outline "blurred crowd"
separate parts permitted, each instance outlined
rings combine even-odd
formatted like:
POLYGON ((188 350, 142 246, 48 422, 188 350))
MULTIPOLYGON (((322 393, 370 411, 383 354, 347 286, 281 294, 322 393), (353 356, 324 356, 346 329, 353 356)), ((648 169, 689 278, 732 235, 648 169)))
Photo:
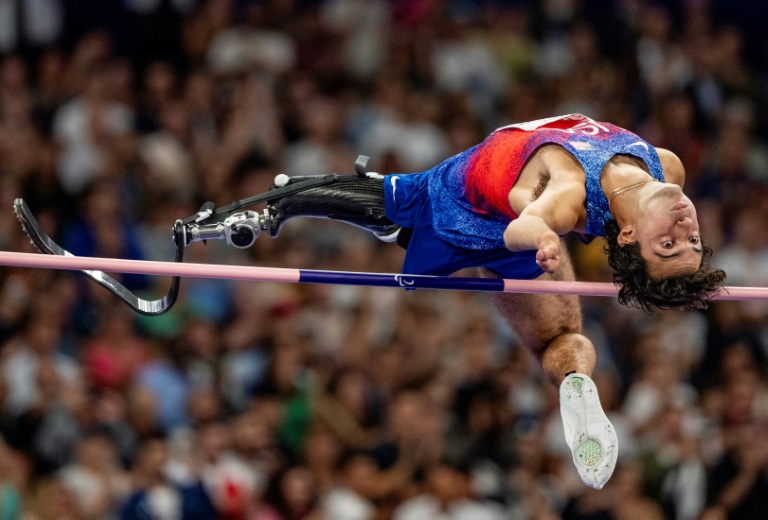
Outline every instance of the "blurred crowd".
MULTIPOLYGON (((0 520, 252 520, 763 519, 768 493, 768 303, 716 302, 706 312, 645 314, 603 298, 583 298, 585 331, 599 352, 595 381, 620 438, 619 466, 604 491, 589 490, 578 478, 562 433, 557 394, 483 294, 185 279, 177 306, 163 317, 139 317, 102 288, 71 273, 3 267, 0 277, 0 520)), ((712 263, 728 271, 728 284, 768 287, 768 55, 765 35, 751 28, 766 7, 705 0, 516 0, 21 0, 0 2, 0 249, 33 252, 10 210, 13 198, 24 197, 46 231, 76 255, 171 261, 171 223, 194 213, 204 200, 222 204, 267 190, 276 174, 353 173, 356 155, 369 154, 373 171, 419 172, 479 142, 497 126, 573 112, 621 125, 680 155, 687 169, 686 190, 697 204, 703 237, 716 251, 712 263)), ((211 242, 188 247, 189 262, 397 273, 404 252, 348 225, 296 218, 274 240, 264 237, 246 251, 211 242)), ((600 243, 572 248, 580 279, 610 281, 600 243)), ((119 280, 146 299, 162 296, 170 281, 126 274, 119 280)))

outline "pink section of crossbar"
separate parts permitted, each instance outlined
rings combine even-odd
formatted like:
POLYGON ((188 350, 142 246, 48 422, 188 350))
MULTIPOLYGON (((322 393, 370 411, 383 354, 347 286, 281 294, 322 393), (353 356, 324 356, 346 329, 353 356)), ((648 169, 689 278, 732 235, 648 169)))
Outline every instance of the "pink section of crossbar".
POLYGON ((117 273, 127 273, 151 275, 192 277, 260 281, 271 281, 297 283, 301 272, 296 269, 210 264, 164 262, 69 256, 62 256, 28 253, 0 252, 0 265, 22 267, 74 270, 94 270, 117 273))
MULTIPOLYGON (((615 297, 618 293, 617 287, 610 283, 588 282, 570 282, 535 280, 516 280, 504 279, 504 292, 511 293, 550 294, 564 294, 584 296, 600 296, 615 297)), ((721 300, 760 301, 768 300, 768 288, 756 287, 740 287, 734 286, 725 288, 712 299, 721 300)))
MULTIPOLYGON (((0 266, 7 266, 75 270, 97 270, 106 272, 225 279, 257 281, 270 281, 296 283, 300 281, 301 271, 297 269, 211 264, 182 263, 115 259, 103 258, 47 255, 30 253, 0 252, 0 266)), ((563 282, 536 280, 504 280, 504 292, 515 293, 550 294, 569 294, 587 296, 616 296, 617 290, 613 284, 592 282, 563 282)), ((722 300, 768 300, 768 288, 756 287, 728 287, 714 298, 722 300)), ((339 272, 340 278, 348 273, 339 272)))
POLYGON ((552 294, 564 294, 586 296, 604 296, 613 297, 617 296, 618 291, 615 285, 609 283, 589 282, 570 282, 539 280, 518 280, 504 279, 504 292, 509 293, 552 294))

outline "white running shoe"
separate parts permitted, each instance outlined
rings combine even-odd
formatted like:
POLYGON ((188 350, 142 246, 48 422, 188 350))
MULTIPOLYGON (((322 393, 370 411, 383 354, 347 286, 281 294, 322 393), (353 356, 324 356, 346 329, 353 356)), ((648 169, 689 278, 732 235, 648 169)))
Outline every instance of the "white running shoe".
POLYGON ((573 454, 573 461, 583 482, 594 489, 602 489, 613 473, 617 461, 618 451, 618 442, 615 430, 602 409, 595 384, 590 377, 582 374, 574 373, 567 376, 560 385, 560 405, 566 441, 573 454))

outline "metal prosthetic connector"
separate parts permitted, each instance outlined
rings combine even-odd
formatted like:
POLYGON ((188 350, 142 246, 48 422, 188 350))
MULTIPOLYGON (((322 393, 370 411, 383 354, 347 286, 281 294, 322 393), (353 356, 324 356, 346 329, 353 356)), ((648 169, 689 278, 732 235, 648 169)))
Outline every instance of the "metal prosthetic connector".
POLYGON ((186 241, 187 245, 193 242, 222 239, 226 240, 227 244, 240 249, 251 247, 263 231, 269 231, 269 214, 266 208, 262 214, 252 211, 245 211, 228 216, 224 221, 210 224, 190 223, 186 225, 186 241))

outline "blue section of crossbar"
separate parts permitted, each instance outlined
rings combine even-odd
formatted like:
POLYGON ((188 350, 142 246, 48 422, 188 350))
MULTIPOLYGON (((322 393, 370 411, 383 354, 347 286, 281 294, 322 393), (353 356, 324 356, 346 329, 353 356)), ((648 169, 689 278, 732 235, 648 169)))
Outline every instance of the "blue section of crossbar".
POLYGON ((498 292, 504 292, 504 280, 496 278, 474 278, 418 275, 394 274, 363 273, 311 270, 300 270, 300 283, 312 283, 393 287, 401 287, 407 289, 435 289, 498 292))

